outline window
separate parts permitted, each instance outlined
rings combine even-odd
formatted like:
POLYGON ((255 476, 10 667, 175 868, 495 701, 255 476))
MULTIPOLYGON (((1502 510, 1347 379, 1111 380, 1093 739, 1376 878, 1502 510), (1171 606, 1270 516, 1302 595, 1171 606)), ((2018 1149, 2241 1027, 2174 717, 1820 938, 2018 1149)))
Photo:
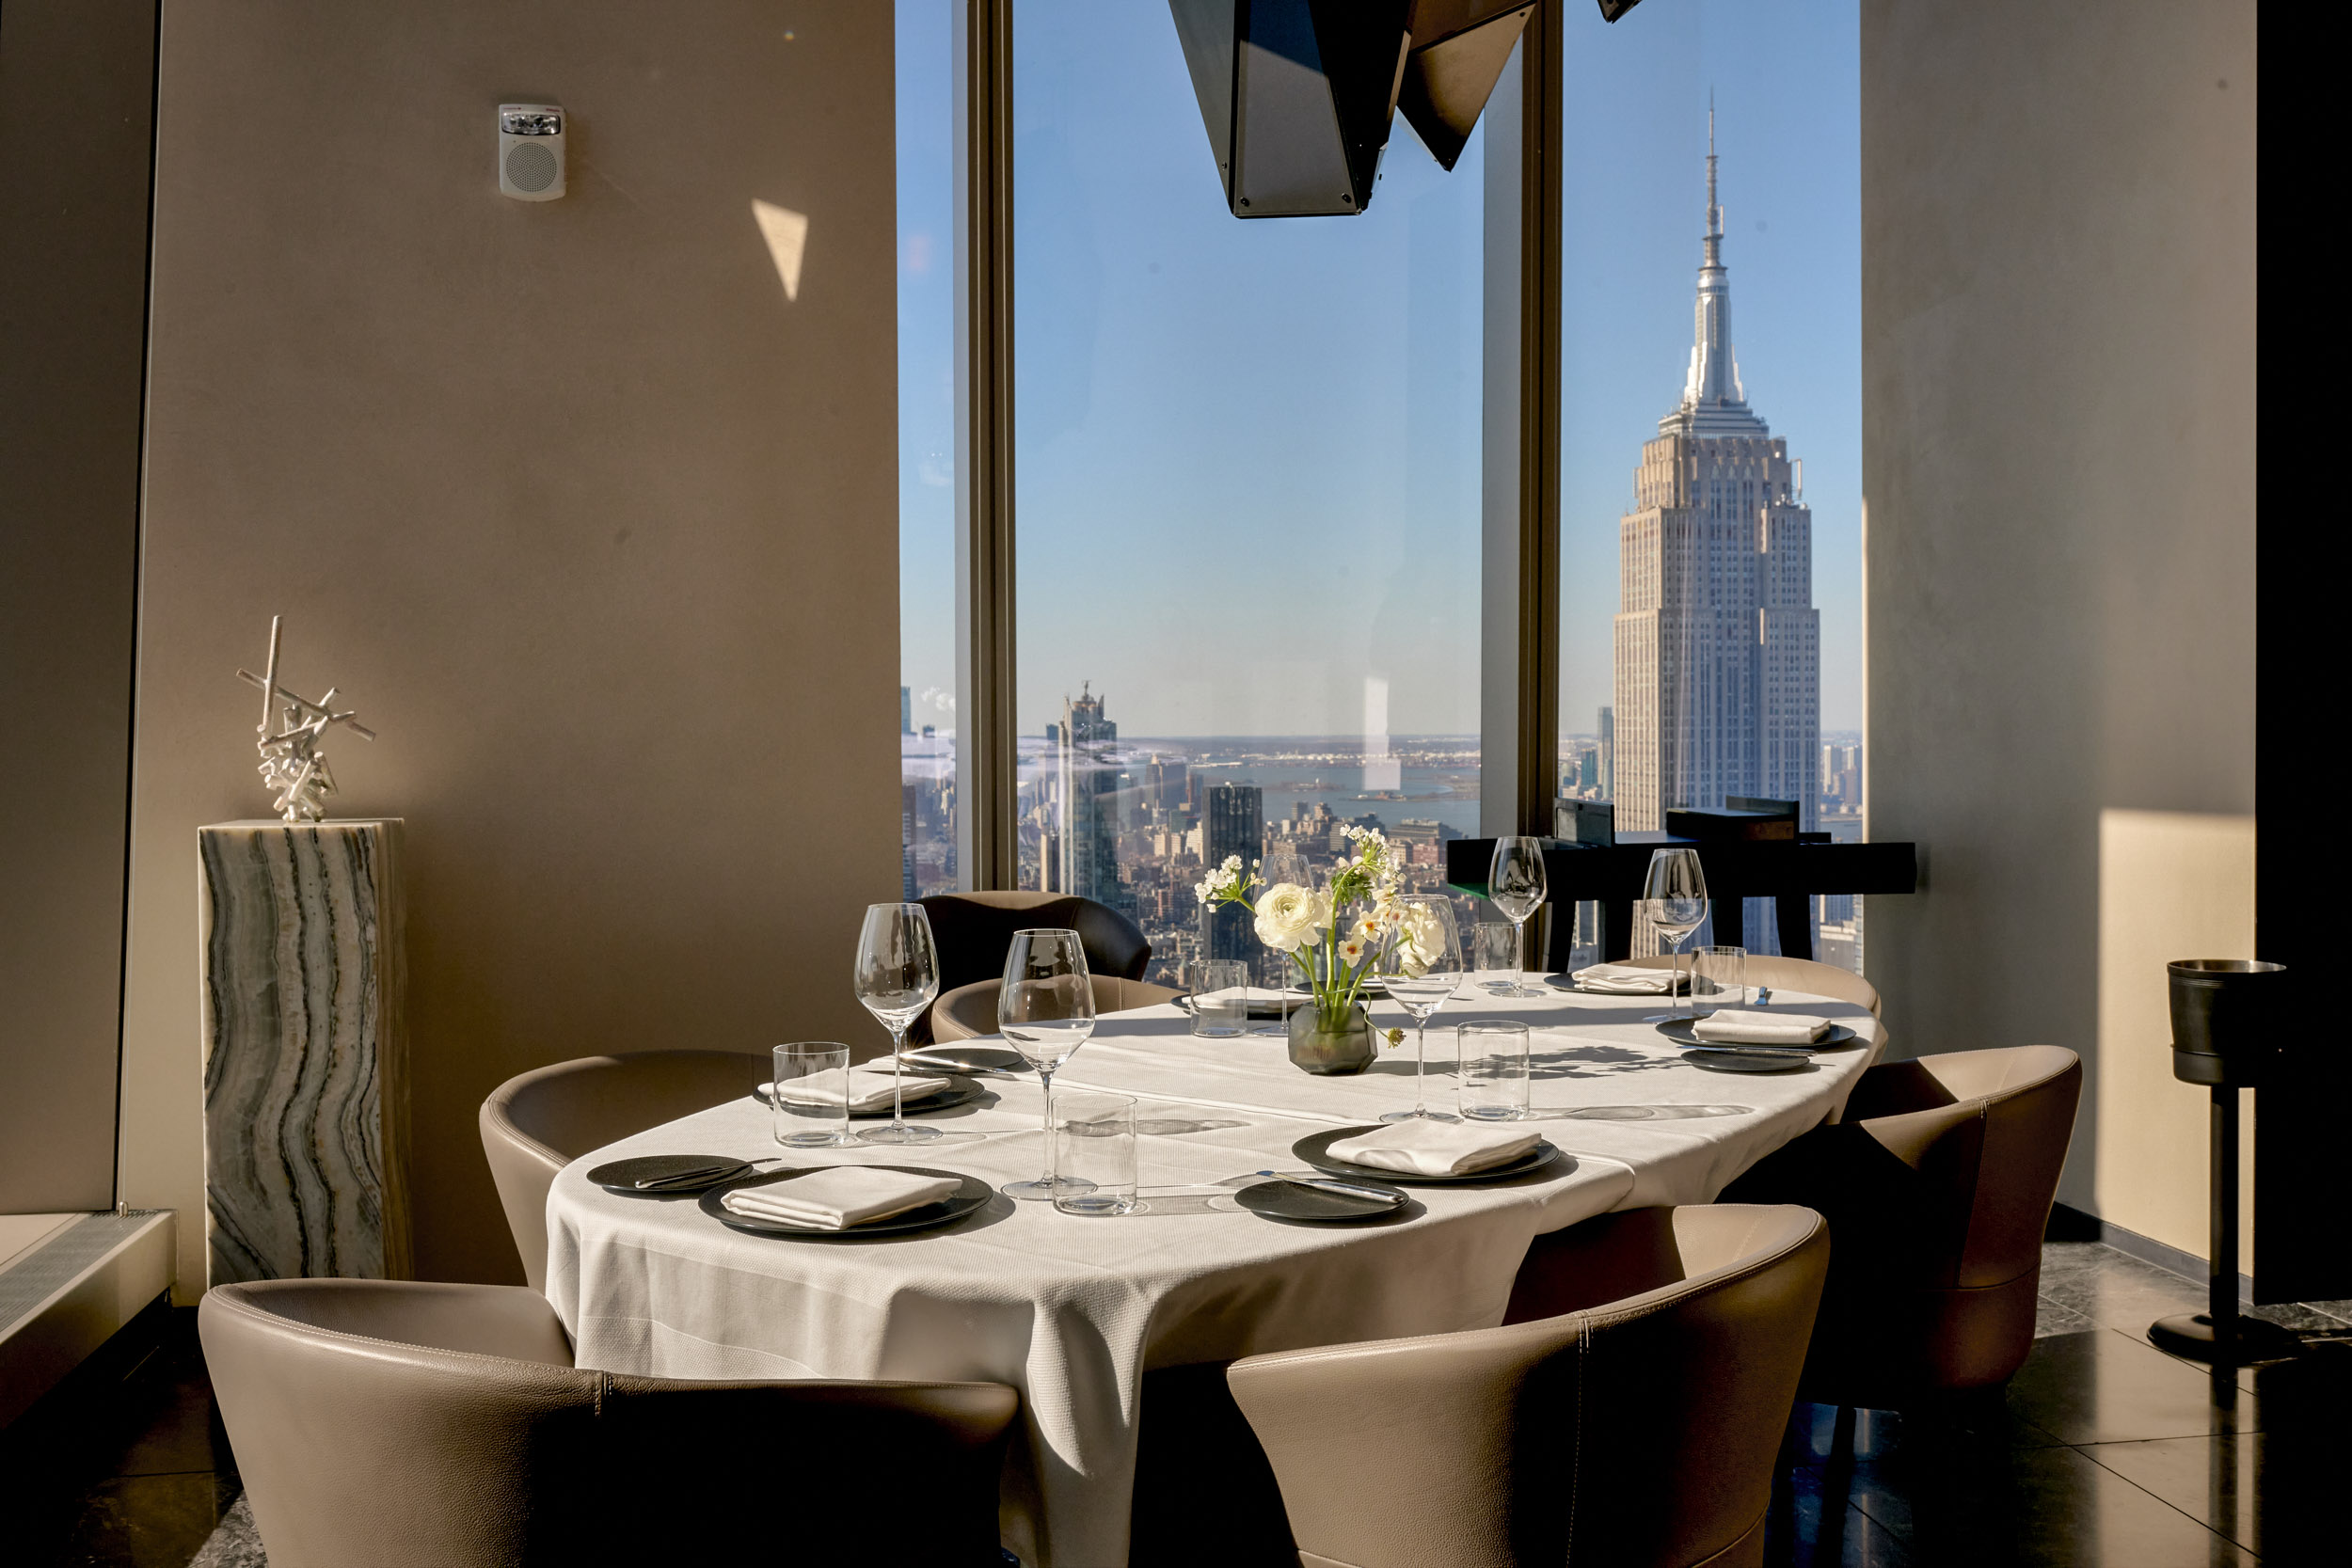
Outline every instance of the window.
POLYGON ((1396 119, 1374 197, 1360 215, 1237 221, 1226 204, 1168 8, 1083 0, 1023 0, 1014 16, 1020 877, 1023 885, 1079 893, 1130 911, 1153 942, 1153 978, 1173 978, 1191 954, 1261 958, 1246 928, 1203 932, 1191 890, 1206 861, 1295 852, 1311 874, 1332 863, 1336 830, 1362 821, 1405 843, 1419 885, 1440 884, 1442 840, 1477 832, 1482 135, 1448 174, 1396 119))
POLYGON ((902 896, 909 899, 957 888, 955 748, 958 657, 955 641, 954 584, 955 539, 954 162, 952 7, 958 0, 897 0, 896 23, 900 542, 902 896))
MULTIPOLYGON (((1637 9, 1611 27, 1588 8, 1567 7, 1564 144, 1561 797, 1613 801, 1619 833, 1660 830, 1671 805, 1720 806, 1731 795, 1797 800, 1804 829, 1861 837, 1859 23, 1856 7, 1782 0, 1699 0, 1637 9)), ((1861 969, 1860 900, 1816 899, 1817 958, 1861 969)), ((1776 950, 1768 904, 1752 902, 1747 946, 1776 950)), ((1598 940, 1589 907, 1579 914, 1579 942, 1598 940)))

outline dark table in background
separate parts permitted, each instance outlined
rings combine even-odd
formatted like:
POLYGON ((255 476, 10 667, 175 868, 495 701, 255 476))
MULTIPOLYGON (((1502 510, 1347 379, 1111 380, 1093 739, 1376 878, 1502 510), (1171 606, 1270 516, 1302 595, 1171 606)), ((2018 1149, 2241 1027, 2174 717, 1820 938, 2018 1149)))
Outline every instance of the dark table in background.
MULTIPOLYGON (((1810 895, 1910 894, 1917 887, 1915 845, 1909 843, 1806 843, 1785 840, 1702 842, 1665 835, 1627 833, 1613 846, 1581 845, 1565 840, 1546 840, 1547 903, 1566 911, 1552 918, 1546 967, 1560 971, 1571 960, 1574 904, 1592 900, 1601 906, 1600 934, 1604 959, 1620 961, 1629 956, 1634 915, 1652 852, 1662 846, 1697 848, 1717 918, 1717 942, 1746 946, 1742 898, 1770 897, 1775 900, 1780 953, 1807 959, 1813 956, 1810 895)), ((1494 850, 1493 839, 1462 838, 1444 844, 1448 884, 1483 898, 1494 850)))

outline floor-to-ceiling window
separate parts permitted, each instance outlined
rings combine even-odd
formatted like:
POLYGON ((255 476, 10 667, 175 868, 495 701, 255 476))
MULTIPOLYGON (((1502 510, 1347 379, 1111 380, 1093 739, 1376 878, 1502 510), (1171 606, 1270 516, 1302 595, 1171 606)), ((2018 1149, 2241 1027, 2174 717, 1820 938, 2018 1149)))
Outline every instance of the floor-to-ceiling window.
POLYGON ((1376 825, 1406 845, 1417 883, 1439 884, 1443 839, 1477 832, 1482 142, 1446 173, 1396 118, 1374 198, 1359 215, 1238 220, 1229 209, 1168 6, 1022 0, 1014 14, 1020 878, 1022 885, 1076 892, 1130 911, 1153 942, 1155 975, 1173 975, 1191 954, 1256 958, 1247 928, 1201 927, 1191 891, 1205 861, 1295 856, 1309 877, 1329 868, 1347 824, 1376 825))
MULTIPOLYGON (((1851 0, 1678 0, 1642 6, 1610 26, 1589 7, 1566 7, 1564 115, 1561 797, 1613 801, 1619 833, 1660 831, 1671 806, 1722 806, 1728 796, 1797 801, 1803 829, 1861 837, 1859 15, 1851 0)), ((1864 952, 1858 898, 1816 898, 1817 957, 1860 970, 1864 952)), ((1750 920, 1749 945, 1772 947, 1772 921, 1750 920)), ((1595 938, 1589 905, 1579 918, 1583 941, 1595 938)))
POLYGON ((956 508, 954 244, 955 137, 953 9, 961 0, 897 0, 897 103, 901 670, 900 721, 903 896, 911 898, 956 888, 961 879, 956 857, 957 785, 954 762, 958 658, 954 593, 956 508))

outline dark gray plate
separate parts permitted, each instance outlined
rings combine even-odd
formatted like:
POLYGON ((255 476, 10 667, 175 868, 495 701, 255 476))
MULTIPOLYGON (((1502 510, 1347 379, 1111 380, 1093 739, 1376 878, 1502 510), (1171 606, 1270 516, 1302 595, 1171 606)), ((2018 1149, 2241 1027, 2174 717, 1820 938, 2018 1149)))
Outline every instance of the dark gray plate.
POLYGON ((952 1224, 986 1205, 996 1191, 992 1184, 962 1173, 929 1167, 884 1165, 871 1167, 959 1180, 960 1189, 946 1199, 883 1219, 838 1230, 819 1229, 733 1213, 720 1202, 724 1193, 735 1188, 771 1185, 834 1166, 815 1166, 787 1169, 736 1181, 704 1192, 698 1203, 701 1210, 729 1227, 746 1233, 800 1240, 828 1241, 923 1231, 952 1224))
POLYGON ((1695 1048, 1683 1052, 1683 1059, 1692 1065, 1709 1070, 1741 1073, 1774 1073, 1812 1069, 1816 1066, 1809 1055, 1786 1055, 1716 1049, 1695 1048))
MULTIPOLYGON (((1543 983, 1552 988, 1579 994, 1609 996, 1629 1001, 1639 1001, 1653 997, 1663 997, 1670 993, 1663 991, 1631 992, 1590 990, 1578 986, 1572 974, 1561 973, 1547 975, 1543 983)), ((1686 994, 1689 987, 1689 977, 1687 974, 1676 978, 1673 994, 1678 996, 1686 994)))
POLYGON ((1734 1053, 1744 1049, 1801 1049, 1815 1052, 1840 1049, 1856 1041, 1858 1037, 1854 1030, 1842 1024, 1833 1023, 1826 1035, 1807 1047, 1747 1047, 1732 1042, 1713 1042, 1698 1039, 1693 1031, 1693 1021, 1686 1018, 1663 1021, 1655 1026, 1658 1032, 1679 1044, 1695 1049, 1734 1053))
POLYGON ((1297 1223, 1351 1224, 1378 1219, 1396 1212, 1411 1201, 1407 1194, 1384 1180, 1375 1182, 1351 1179, 1351 1183, 1380 1193, 1381 1196, 1353 1196, 1276 1177, 1241 1189, 1235 1194, 1236 1202, 1244 1209, 1265 1217, 1297 1223))
POLYGON ((635 1157, 604 1164, 585 1173, 591 1181, 626 1196, 655 1196, 694 1193, 737 1179, 751 1168, 750 1164, 736 1157, 708 1154, 683 1154, 635 1157), (723 1167, 707 1178, 650 1190, 638 1188, 635 1183, 691 1170, 707 1164, 723 1167))
POLYGON ((1514 1179, 1543 1168, 1562 1157, 1562 1150, 1548 1141, 1540 1142, 1532 1151, 1510 1164, 1463 1175, 1429 1176, 1360 1165, 1327 1155, 1327 1148, 1335 1141, 1379 1130, 1379 1123, 1336 1129, 1304 1137, 1293 1145, 1292 1153, 1312 1168, 1354 1180, 1409 1185, 1449 1185, 1484 1183, 1514 1179))
MULTIPOLYGON (((921 1099, 907 1098, 902 1106, 904 1114, 911 1117, 941 1111, 969 1102, 987 1091, 976 1080, 950 1074, 948 1086, 921 1099)), ((892 1114, 890 1106, 885 1104, 876 1108, 853 1110, 849 1113, 850 1119, 887 1119, 892 1114)), ((763 1086, 755 1089, 755 1095, 764 1103, 772 1104, 772 1100, 763 1086)))

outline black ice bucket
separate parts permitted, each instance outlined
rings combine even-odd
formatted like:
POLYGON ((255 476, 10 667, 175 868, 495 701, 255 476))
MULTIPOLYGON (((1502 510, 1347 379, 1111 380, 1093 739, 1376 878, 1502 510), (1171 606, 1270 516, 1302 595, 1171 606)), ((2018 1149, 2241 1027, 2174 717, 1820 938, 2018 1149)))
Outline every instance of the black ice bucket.
POLYGON ((2168 964, 2174 1071, 2179 1081, 2208 1085, 2257 1086, 2277 1052, 2282 1016, 2285 965, 2257 960, 2196 958, 2168 964))

